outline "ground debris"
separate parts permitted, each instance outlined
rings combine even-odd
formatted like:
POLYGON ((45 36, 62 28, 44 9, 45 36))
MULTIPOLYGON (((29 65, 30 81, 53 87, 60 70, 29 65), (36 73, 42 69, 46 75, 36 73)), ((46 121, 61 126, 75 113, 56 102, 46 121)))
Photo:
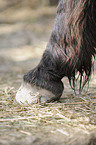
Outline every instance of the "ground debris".
POLYGON ((73 102, 67 103, 67 97, 63 99, 62 97, 62 103, 58 102, 41 104, 35 104, 27 106, 20 106, 20 105, 16 103, 15 99, 16 91, 13 87, 9 87, 4 90, 0 89, 0 94, 1 115, 0 121, 1 125, 0 126, 1 129, 0 134, 1 135, 0 139, 0 143, 3 144, 7 144, 11 142, 18 144, 27 144, 23 141, 25 140, 26 142, 29 138, 29 144, 37 145, 38 143, 45 144, 59 144, 58 140, 56 138, 56 135, 58 135, 58 139, 60 138, 61 140, 61 145, 65 143, 69 145, 77 145, 77 143, 81 145, 80 140, 84 140, 85 141, 81 144, 83 145, 87 144, 86 145, 90 142, 94 142, 95 138, 92 140, 93 137, 96 133, 96 104, 94 103, 96 99, 95 96, 92 99, 91 97, 92 101, 90 105, 89 101, 81 101, 81 99, 73 97, 73 102), (42 139, 42 135, 44 135, 46 139, 42 139), (32 139, 31 136, 35 136, 32 139), (48 135, 48 139, 47 141, 47 137, 48 135), (54 135, 54 140, 53 138, 54 135))

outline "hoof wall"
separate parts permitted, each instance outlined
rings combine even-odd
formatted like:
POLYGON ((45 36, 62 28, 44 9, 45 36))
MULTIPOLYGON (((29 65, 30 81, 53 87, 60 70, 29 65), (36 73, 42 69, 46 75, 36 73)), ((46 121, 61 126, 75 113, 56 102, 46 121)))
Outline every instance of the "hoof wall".
POLYGON ((44 103, 49 102, 55 99, 56 98, 54 94, 47 90, 40 88, 41 87, 31 86, 31 85, 26 83, 22 83, 22 84, 18 91, 17 90, 16 98, 15 98, 18 103, 21 104, 26 105, 36 103, 44 103))

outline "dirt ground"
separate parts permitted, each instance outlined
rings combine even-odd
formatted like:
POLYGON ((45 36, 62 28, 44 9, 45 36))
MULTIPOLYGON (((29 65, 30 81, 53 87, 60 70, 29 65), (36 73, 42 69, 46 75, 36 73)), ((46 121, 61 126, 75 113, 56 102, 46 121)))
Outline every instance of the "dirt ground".
MULTIPOLYGON (((50 145, 96 145, 96 70, 92 77, 90 83, 90 87, 87 93, 85 90, 81 96, 74 96, 72 90, 71 90, 67 79, 64 80, 65 86, 65 90, 60 102, 56 102, 43 105, 38 104, 36 105, 25 107, 21 106, 14 101, 15 94, 21 83, 23 75, 28 71, 38 64, 48 41, 54 23, 54 19, 56 14, 56 7, 44 7, 33 10, 26 7, 22 7, 24 8, 6 9, 0 13, 0 105, 1 109, 0 126, 0 144, 5 145, 50 145)), ((95 71, 96 69, 96 63, 95 65, 95 71)))

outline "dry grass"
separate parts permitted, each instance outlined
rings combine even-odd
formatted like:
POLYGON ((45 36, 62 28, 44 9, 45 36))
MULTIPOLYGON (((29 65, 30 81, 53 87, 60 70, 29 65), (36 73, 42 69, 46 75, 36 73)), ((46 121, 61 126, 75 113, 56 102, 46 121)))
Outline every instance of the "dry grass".
MULTIPOLYGON (((41 134, 45 134, 49 135, 50 133, 55 135, 57 133, 62 134, 66 139, 64 143, 72 145, 70 144, 74 143, 75 145, 75 141, 77 141, 79 133, 82 132, 81 137, 81 139, 83 134, 86 138, 86 134, 89 139, 92 132, 96 132, 96 91, 95 93, 96 88, 94 88, 92 93, 89 92, 80 96, 76 97, 75 97, 71 94, 60 100, 62 102, 57 102, 45 104, 33 104, 29 106, 21 106, 15 102, 15 98, 16 90, 13 88, 7 88, 4 90, 0 90, 0 97, 1 115, 0 122, 1 129, 0 133, 1 135, 1 139, 0 137, 1 144, 8 144, 8 142, 15 140, 15 142, 17 138, 21 140, 23 138, 26 136, 31 136, 35 135, 36 137, 39 133, 39 138, 41 134), (69 143, 69 139, 70 137, 70 141, 69 143)), ((86 145, 87 143, 88 139, 87 141, 86 139, 86 145)))

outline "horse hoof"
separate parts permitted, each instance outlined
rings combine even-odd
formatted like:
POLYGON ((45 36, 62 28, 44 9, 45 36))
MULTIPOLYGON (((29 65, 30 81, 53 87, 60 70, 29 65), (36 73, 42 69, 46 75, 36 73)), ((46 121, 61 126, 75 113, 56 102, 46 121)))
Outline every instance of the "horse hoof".
POLYGON ((41 88, 34 85, 31 85, 27 83, 23 82, 21 86, 17 92, 16 97, 17 98, 15 98, 18 103, 21 104, 25 105, 37 103, 44 103, 49 102, 53 100, 55 100, 56 96, 51 92, 47 90, 41 88))

